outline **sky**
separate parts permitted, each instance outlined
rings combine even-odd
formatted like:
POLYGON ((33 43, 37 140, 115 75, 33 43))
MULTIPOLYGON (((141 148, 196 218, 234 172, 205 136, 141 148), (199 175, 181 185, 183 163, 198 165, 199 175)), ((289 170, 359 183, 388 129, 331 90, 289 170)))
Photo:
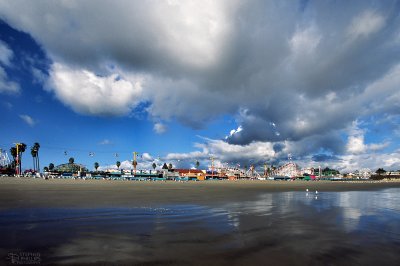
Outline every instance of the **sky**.
POLYGON ((149 168, 154 161, 158 166, 171 162, 177 168, 194 167, 198 160, 202 169, 210 167, 212 157, 217 165, 283 165, 290 158, 302 167, 330 167, 345 172, 382 167, 387 170, 400 170, 400 1, 282 1, 233 0, 187 1, 106 1, 102 0, 74 1, 40 1, 0 0, 0 148, 7 150, 17 142, 27 143, 28 151, 23 154, 23 168, 33 168, 30 146, 39 141, 41 147, 39 152, 41 167, 66 163, 70 157, 92 169, 95 161, 104 168, 111 167, 119 160, 124 168, 131 168, 132 152, 138 152, 138 168, 149 168))

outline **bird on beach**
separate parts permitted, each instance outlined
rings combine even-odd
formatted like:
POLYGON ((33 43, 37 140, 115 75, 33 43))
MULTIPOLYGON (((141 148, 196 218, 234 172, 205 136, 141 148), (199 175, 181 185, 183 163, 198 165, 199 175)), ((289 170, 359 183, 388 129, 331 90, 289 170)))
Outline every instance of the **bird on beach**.
POLYGON ((307 187, 306 192, 309 192, 309 189, 307 187))
POLYGON ((318 194, 318 191, 316 189, 315 194, 318 194))

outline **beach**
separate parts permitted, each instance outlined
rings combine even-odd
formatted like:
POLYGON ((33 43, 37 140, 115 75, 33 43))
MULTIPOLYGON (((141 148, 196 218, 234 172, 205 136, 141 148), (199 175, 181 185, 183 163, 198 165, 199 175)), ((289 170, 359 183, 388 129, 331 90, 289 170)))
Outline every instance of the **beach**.
POLYGON ((244 180, 230 181, 226 180, 212 181, 192 181, 188 182, 162 181, 138 181, 104 180, 60 179, 23 178, 9 177, 0 177, 0 209, 15 208, 88 208, 156 206, 174 204, 195 204, 210 205, 240 201, 251 200, 264 193, 271 192, 295 192, 308 190, 312 192, 352 191, 375 190, 400 187, 400 181, 371 181, 367 180, 359 181, 277 181, 251 180, 244 180))
POLYGON ((398 224, 400 182, 392 180, 384 181, 267 181, 258 180, 177 182, 173 181, 132 181, 110 180, 54 179, 0 177, 0 184, 0 261, 8 264, 37 263, 44 265, 198 265, 367 265, 397 265, 400 258, 400 228, 398 224))

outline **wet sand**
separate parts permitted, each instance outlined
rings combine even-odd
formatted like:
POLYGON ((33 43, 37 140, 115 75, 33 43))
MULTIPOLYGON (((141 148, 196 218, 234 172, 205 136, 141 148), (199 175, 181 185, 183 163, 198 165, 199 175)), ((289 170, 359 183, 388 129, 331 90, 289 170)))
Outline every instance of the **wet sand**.
POLYGON ((400 187, 400 181, 348 181, 344 182, 334 181, 265 181, 257 180, 178 182, 170 181, 164 182, 107 180, 41 179, 6 177, 0 177, 0 209, 21 208, 93 208, 116 207, 134 207, 153 206, 173 204, 194 204, 213 205, 233 201, 252 200, 261 194, 268 192, 301 191, 308 189, 313 192, 317 190, 321 193, 325 191, 349 191, 372 190, 400 187))
POLYGON ((400 259, 399 196, 400 181, 368 181, 349 182, 315 181, 260 181, 146 182, 97 180, 52 179, 48 180, 4 177, 0 179, 0 264, 19 264, 28 253, 31 263, 38 259, 42 265, 259 265, 396 265, 400 259), (311 193, 305 192, 307 187, 311 193))

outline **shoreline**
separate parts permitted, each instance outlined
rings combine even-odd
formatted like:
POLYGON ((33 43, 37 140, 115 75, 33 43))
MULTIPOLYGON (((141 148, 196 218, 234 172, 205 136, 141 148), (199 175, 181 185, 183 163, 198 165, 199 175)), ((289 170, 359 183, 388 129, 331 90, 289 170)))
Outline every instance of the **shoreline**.
POLYGON ((211 206, 232 201, 243 201, 252 200, 262 193, 287 192, 295 192, 304 191, 308 188, 311 192, 317 190, 321 193, 326 192, 360 191, 367 190, 377 190, 389 188, 400 188, 400 180, 393 180, 375 181, 371 180, 349 181, 281 181, 243 180, 231 181, 227 180, 213 181, 191 181, 187 182, 165 181, 139 181, 105 180, 57 179, 50 179, 7 177, 0 177, 0 209, 27 208, 98 208, 163 206, 177 204, 195 204, 211 206))

